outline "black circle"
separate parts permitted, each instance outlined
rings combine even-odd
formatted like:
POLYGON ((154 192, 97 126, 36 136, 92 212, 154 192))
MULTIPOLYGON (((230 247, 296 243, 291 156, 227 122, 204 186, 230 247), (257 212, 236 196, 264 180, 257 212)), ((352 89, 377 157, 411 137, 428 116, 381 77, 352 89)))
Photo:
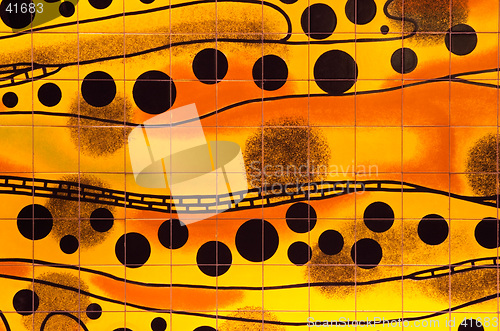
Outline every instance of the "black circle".
POLYGON ((289 259, 293 264, 298 265, 303 265, 310 261, 310 260, 312 256, 312 250, 308 244, 303 242, 294 242, 289 246, 287 254, 289 259))
POLYGON ((74 4, 68 1, 65 1, 60 4, 59 9, 60 14, 65 17, 70 17, 75 13, 75 9, 74 4))
POLYGON ((278 56, 274 55, 266 55, 261 58, 255 62, 252 71, 253 78, 256 85, 260 88, 269 91, 273 91, 278 89, 282 87, 286 82, 288 75, 288 69, 285 61, 278 56))
POLYGON ((316 3, 306 8, 302 14, 301 19, 301 25, 303 30, 310 38, 317 39, 323 39, 328 38, 332 34, 336 27, 337 23, 337 18, 335 13, 331 7, 325 4, 320 3, 316 3))
POLYGON ((264 220, 258 219, 253 219, 246 222, 240 226, 236 234, 235 239, 236 248, 242 257, 252 262, 261 262, 267 260, 273 256, 277 250, 279 243, 279 238, 278 233, 272 224, 264 220))
POLYGON ((182 223, 177 219, 172 219, 164 222, 160 225, 158 232, 158 238, 161 244, 165 247, 171 249, 177 249, 182 247, 187 241, 189 236, 189 232, 187 226, 182 223))
POLYGON ((146 4, 150 4, 154 2, 154 0, 139 0, 143 3, 146 4))
POLYGON ((100 305, 96 303, 92 303, 87 307, 86 312, 87 317, 93 320, 98 319, 102 314, 102 309, 100 305))
POLYGON ((500 235, 498 227, 499 227, 499 222, 496 218, 490 217, 486 217, 481 220, 475 227, 475 238, 479 245, 485 248, 491 249, 496 248, 500 246, 499 241, 500 243, 500 235))
POLYGON ((344 245, 344 240, 342 235, 338 231, 332 230, 326 230, 321 234, 319 238, 318 245, 321 251, 325 254, 330 255, 334 255, 340 253, 344 245))
POLYGON ((296 0, 282 0, 280 1, 286 4, 292 4, 298 1, 296 0))
POLYGON ((118 240, 115 247, 115 254, 118 259, 121 263, 127 267, 132 268, 137 268, 145 264, 149 258, 151 253, 151 247, 146 237, 139 233, 132 232, 121 236, 118 240))
POLYGON ((208 48, 201 51, 196 55, 193 61, 192 66, 193 71, 195 75, 202 83, 209 84, 214 84, 220 81, 224 78, 227 73, 228 69, 228 62, 226 57, 221 51, 212 48, 208 48))
POLYGON ((391 59, 391 65, 393 69, 397 72, 402 74, 406 74, 412 72, 416 68, 418 63, 418 59, 416 53, 412 50, 408 48, 402 48, 397 50, 392 54, 391 59))
POLYGON ((484 331, 484 328, 481 322, 475 319, 471 318, 465 318, 461 323, 458 328, 458 331, 484 331))
POLYGON ((8 92, 3 95, 2 100, 3 104, 8 108, 12 108, 16 106, 18 103, 18 99, 17 95, 13 92, 8 92))
POLYGON ((394 213, 391 207, 387 204, 383 202, 378 201, 370 204, 365 210, 363 215, 365 224, 371 231, 380 233, 389 230, 392 226, 394 222, 394 213))
POLYGON ((104 107, 112 102, 116 95, 116 85, 113 79, 110 75, 105 72, 100 71, 96 71, 87 75, 83 80, 81 88, 83 99, 90 105, 96 107, 104 107))
POLYGON ((372 21, 376 14, 377 8, 376 3, 372 0, 348 0, 345 7, 345 12, 348 19, 353 23, 359 25, 363 25, 368 23, 372 21))
POLYGON ((351 56, 345 52, 338 50, 332 50, 324 53, 319 57, 314 66, 314 77, 317 84, 322 90, 332 95, 341 95, 352 87, 356 81, 358 73, 357 64, 351 56))
POLYGON ((317 219, 317 215, 313 207, 306 203, 298 202, 289 207, 286 213, 286 221, 289 228, 293 231, 299 233, 307 233, 315 227, 317 219))
POLYGON ((112 0, 89 0, 89 2, 92 6, 93 7, 97 9, 104 9, 108 7, 112 2, 112 0))
POLYGON ((421 240, 425 243, 429 245, 438 245, 444 242, 448 236, 449 229, 448 224, 445 219, 441 216, 436 214, 430 214, 423 217, 418 226, 418 235, 421 240))
POLYGON ((389 30, 389 27, 386 25, 382 25, 380 28, 381 33, 384 35, 388 34, 389 30))
POLYGON ((52 107, 56 105, 60 102, 62 95, 61 89, 56 84, 52 83, 45 83, 39 88, 38 93, 38 98, 41 103, 45 106, 50 107, 52 107))
POLYGON ((26 238, 32 240, 39 240, 44 238, 51 232, 53 224, 53 220, 52 215, 48 209, 41 205, 36 204, 32 204, 25 207, 19 212, 17 219, 17 226, 20 233, 26 238))
POLYGON ((376 267, 380 262, 382 258, 382 249, 380 245, 374 240, 369 238, 365 238, 358 241, 352 246, 351 253, 351 257, 354 262, 361 268, 366 269, 370 269, 376 267))
POLYGON ((21 12, 21 7, 28 6, 25 8, 29 9, 29 5, 33 3, 32 1, 28 0, 2 0, 0 7, 0 17, 4 24, 13 29, 20 29, 28 27, 34 19, 36 12, 36 6, 35 9, 35 13, 30 13, 28 9, 25 14, 21 12))
POLYGON ((149 114, 159 114, 165 112, 174 104, 176 97, 176 88, 174 83, 168 75, 160 71, 149 71, 140 75, 135 82, 133 89, 133 97, 136 104, 141 110, 149 114))
POLYGON ((72 254, 77 251, 79 246, 79 242, 77 238, 72 235, 65 235, 60 241, 60 247, 63 252, 67 254, 72 254))
POLYGON ((448 50, 452 52, 453 54, 461 56, 469 54, 474 50, 477 44, 477 35, 474 29, 468 25, 464 24, 459 24, 452 27, 447 33, 445 37, 445 44, 448 50))
POLYGON ((19 290, 15 295, 13 299, 13 304, 14 308, 18 314, 25 316, 33 314, 38 308, 39 304, 39 299, 38 295, 34 292, 28 289, 19 290))
POLYGON ((201 327, 197 327, 194 331, 217 331, 217 330, 209 326, 199 326, 201 327))
POLYGON ((160 317, 157 317, 153 319, 151 323, 151 327, 152 331, 162 331, 166 330, 167 326, 166 320, 160 317))
POLYGON ((214 277, 223 275, 228 271, 231 265, 232 261, 232 255, 230 250, 228 246, 221 242, 217 241, 211 241, 207 242, 200 247, 197 253, 196 259, 199 269, 206 275, 214 277))
POLYGON ((91 226, 95 231, 100 232, 105 232, 109 231, 112 227, 114 223, 114 217, 113 215, 108 209, 104 208, 98 208, 93 211, 90 216, 90 222, 91 226))

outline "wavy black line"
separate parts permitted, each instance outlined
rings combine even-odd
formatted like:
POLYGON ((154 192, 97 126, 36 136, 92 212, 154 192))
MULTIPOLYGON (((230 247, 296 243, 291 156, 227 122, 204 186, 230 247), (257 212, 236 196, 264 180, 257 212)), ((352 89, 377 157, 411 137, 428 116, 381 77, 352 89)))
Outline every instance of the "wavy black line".
POLYGON ((11 329, 7 319, 2 311, 0 311, 0 317, 2 320, 6 329, 6 331, 11 331, 11 329))
POLYGON ((62 311, 54 311, 56 312, 51 312, 46 316, 42 322, 40 329, 40 331, 44 331, 47 323, 51 317, 56 316, 65 316, 70 318, 77 322, 81 328, 85 331, 89 331, 83 321, 70 313, 62 311))

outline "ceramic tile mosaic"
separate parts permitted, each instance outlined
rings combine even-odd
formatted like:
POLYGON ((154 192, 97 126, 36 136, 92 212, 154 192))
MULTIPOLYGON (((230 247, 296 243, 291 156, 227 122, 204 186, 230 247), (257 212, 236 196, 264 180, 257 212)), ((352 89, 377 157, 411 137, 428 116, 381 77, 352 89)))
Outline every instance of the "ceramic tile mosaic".
POLYGON ((492 0, 0 0, 0 331, 166 331, 430 330, 500 330, 499 313, 499 71, 500 3, 492 0))

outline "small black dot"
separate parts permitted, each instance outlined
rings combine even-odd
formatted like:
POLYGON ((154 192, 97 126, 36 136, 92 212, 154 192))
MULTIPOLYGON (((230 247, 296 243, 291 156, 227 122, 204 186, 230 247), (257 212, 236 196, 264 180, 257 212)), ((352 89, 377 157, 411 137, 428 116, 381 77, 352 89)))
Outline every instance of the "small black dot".
POLYGON ((173 219, 163 222, 160 226, 158 232, 158 237, 161 244, 165 247, 171 249, 177 249, 182 247, 187 241, 189 236, 189 232, 187 226, 182 223, 177 219, 173 219))
POLYGON ((303 265, 310 261, 312 254, 312 250, 308 244, 303 242, 294 242, 289 246, 287 254, 289 259, 293 264, 298 265, 303 265))
POLYGON ((306 8, 302 14, 301 19, 301 25, 303 30, 310 38, 317 39, 323 39, 327 38, 332 34, 336 27, 337 23, 337 18, 334 11, 330 6, 321 3, 317 3, 310 6, 306 8))
POLYGON ((286 221, 289 228, 293 231, 299 233, 307 233, 315 227, 317 220, 317 215, 315 209, 307 203, 298 202, 289 207, 286 213, 286 221))
POLYGON ((72 254, 77 251, 79 246, 79 242, 77 238, 72 235, 65 235, 60 241, 60 247, 63 252, 67 254, 72 254))
POLYGON ((100 305, 96 303, 93 303, 89 305, 86 310, 86 314, 88 317, 89 318, 93 320, 98 319, 102 314, 102 309, 100 305))
POLYGON ((133 331, 131 329, 127 328, 118 328, 114 330, 112 331, 133 331))
POLYGON ((265 261, 272 257, 277 250, 279 243, 279 237, 278 233, 273 225, 265 220, 257 219, 253 219, 248 221, 247 221, 239 227, 235 237, 236 248, 242 257, 252 262, 260 262, 265 261))
POLYGON ((176 97, 176 88, 174 83, 168 75, 160 71, 149 71, 140 75, 135 82, 133 89, 133 97, 136 104, 143 112, 150 114, 159 114, 165 112, 174 104, 176 97))
POLYGON ((416 53, 412 50, 408 48, 402 48, 397 50, 392 54, 391 59, 391 65, 393 69, 397 72, 402 74, 406 74, 412 72, 416 68, 418 63, 418 59, 416 53))
POLYGON ((394 222, 394 213, 391 207, 387 204, 383 202, 374 202, 367 207, 364 212, 364 223, 371 231, 380 233, 389 230, 392 226, 394 222))
POLYGON ((444 242, 448 236, 449 229, 448 224, 445 219, 441 216, 436 214, 430 214, 423 217, 418 226, 418 235, 421 240, 425 243, 429 245, 438 245, 444 242))
POLYGON ((17 95, 13 92, 8 92, 3 95, 2 100, 3 104, 8 108, 12 108, 16 106, 18 103, 18 99, 17 95))
POLYGON ((281 0, 282 3, 288 4, 292 4, 298 1, 296 0, 281 0))
POLYGON ((167 326, 166 320, 160 317, 155 317, 151 323, 151 327, 152 331, 162 331, 166 330, 167 326))
POLYGON ((318 58, 314 66, 314 77, 317 84, 321 89, 331 95, 341 95, 352 87, 356 81, 358 73, 357 64, 351 56, 345 52, 338 50, 332 50, 324 53, 318 58))
POLYGON ((220 81, 224 78, 227 73, 228 69, 228 62, 226 57, 221 51, 212 48, 208 48, 201 51, 196 55, 193 61, 192 67, 195 75, 202 83, 209 84, 214 84, 220 81))
POLYGON ((452 52, 453 54, 461 56, 469 54, 474 50, 477 44, 477 35, 474 29, 468 25, 464 24, 459 24, 452 27, 447 33, 445 37, 445 44, 448 50, 452 52))
POLYGON ((348 0, 345 7, 345 12, 347 17, 351 22, 359 25, 363 25, 368 23, 372 21, 376 14, 377 8, 375 1, 371 0, 348 0))
POLYGON ((471 318, 465 318, 461 323, 458 328, 458 331, 484 331, 484 328, 481 322, 475 319, 471 318))
POLYGON ((253 78, 256 85, 260 88, 269 91, 273 91, 278 89, 282 87, 286 82, 288 75, 288 69, 286 64, 284 60, 279 57, 275 55, 266 55, 255 62, 252 71, 253 78))
POLYGON ((32 291, 27 289, 19 290, 15 295, 13 299, 13 306, 17 313, 24 316, 30 315, 34 313, 38 309, 39 303, 39 298, 36 293, 32 291))
POLYGON ((499 222, 496 218, 490 217, 486 217, 481 220, 476 226, 475 231, 475 238, 479 245, 485 248, 491 249, 499 247, 500 235, 498 227, 499 227, 499 222))
POLYGON ((56 105, 60 102, 62 95, 61 89, 56 84, 52 83, 45 83, 39 88, 38 93, 38 98, 41 103, 45 106, 50 107, 52 107, 56 105))
POLYGON ((319 238, 318 245, 321 251, 325 254, 330 255, 334 255, 340 253, 344 245, 344 240, 342 235, 338 231, 332 230, 327 230, 322 233, 319 238))
POLYGON ((81 87, 82 95, 85 101, 90 105, 96 107, 103 107, 111 103, 114 99, 116 95, 116 85, 112 77, 108 74, 104 72, 100 71, 96 71, 87 75, 83 80, 81 87))
POLYGON ((118 259, 121 263, 127 267, 132 268, 137 268, 145 264, 149 258, 151 253, 151 247, 146 237, 139 233, 132 232, 121 236, 118 240, 115 247, 115 254, 118 259))
POLYGON ((59 9, 60 14, 65 17, 70 17, 75 13, 75 9, 74 4, 68 1, 65 1, 60 4, 59 9))
POLYGON ((29 5, 34 2, 27 0, 3 0, 0 5, 0 17, 4 24, 13 29, 21 29, 29 26, 34 19, 36 12, 30 13, 28 9, 24 14, 20 8, 29 8, 29 5))
POLYGON ((19 213, 17 219, 17 226, 20 233, 26 238, 32 240, 37 240, 45 238, 51 231, 53 224, 53 220, 52 215, 48 209, 41 205, 34 204, 24 207, 19 213))
POLYGON ((211 241, 202 245, 199 249, 197 253, 196 259, 199 269, 206 275, 214 277, 223 275, 228 271, 231 265, 232 261, 232 255, 230 250, 227 245, 221 242, 217 241, 211 241))
POLYGON ((98 208, 91 213, 90 218, 90 222, 91 226, 95 231, 100 232, 105 232, 109 231, 112 227, 114 223, 114 217, 113 215, 108 209, 104 208, 98 208))
POLYGON ((197 327, 194 331, 218 331, 212 327, 208 326, 199 326, 201 327, 197 327))
POLYGON ((382 258, 382 249, 380 245, 374 239, 365 238, 358 241, 352 246, 351 253, 351 257, 355 264, 364 269, 370 269, 376 267, 380 262, 382 258))
POLYGON ((389 27, 386 25, 382 25, 380 28, 381 33, 384 35, 388 34, 389 30, 389 27))
POLYGON ((97 9, 104 9, 108 7, 112 2, 112 0, 89 0, 89 2, 92 6, 93 7, 97 9))
POLYGON ((139 0, 143 3, 146 4, 150 4, 154 2, 154 0, 139 0))

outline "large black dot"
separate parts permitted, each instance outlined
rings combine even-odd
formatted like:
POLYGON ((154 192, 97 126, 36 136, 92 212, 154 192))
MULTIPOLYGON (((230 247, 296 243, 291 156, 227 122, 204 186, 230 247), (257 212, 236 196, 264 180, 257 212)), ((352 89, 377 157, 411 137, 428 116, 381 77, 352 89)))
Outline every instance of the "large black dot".
POLYGON ((12 108, 16 106, 18 103, 18 99, 17 95, 13 92, 8 92, 3 95, 2 100, 3 104, 8 108, 12 108))
POLYGON ((112 0, 89 0, 89 2, 91 5, 93 7, 97 9, 104 9, 108 7, 112 2, 112 0))
POLYGON ((369 238, 365 238, 358 241, 352 246, 351 253, 351 257, 355 264, 364 269, 370 269, 376 267, 380 262, 382 258, 382 249, 378 242, 369 238))
POLYGON ((337 18, 335 13, 331 7, 325 4, 318 3, 310 6, 306 8, 302 14, 301 19, 301 25, 303 30, 310 38, 317 39, 323 39, 327 38, 332 34, 336 27, 337 23, 337 18))
POLYGON ((500 240, 499 226, 499 222, 496 218, 490 217, 486 217, 481 220, 476 226, 475 231, 475 238, 479 245, 485 248, 491 249, 496 248, 500 246, 499 242, 500 240))
POLYGON ((466 55, 472 52, 475 48, 477 44, 477 35, 474 29, 468 25, 464 24, 459 24, 452 27, 447 33, 445 37, 445 44, 448 50, 452 52, 453 54, 461 56, 466 55))
POLYGON ((292 4, 298 1, 296 0, 282 0, 280 1, 286 4, 292 4))
POLYGON ((96 303, 93 303, 89 305, 86 310, 86 314, 88 317, 89 318, 93 320, 98 319, 102 314, 102 309, 100 305, 96 303))
POLYGON ((260 88, 265 90, 272 91, 276 90, 282 87, 286 82, 288 75, 288 69, 286 64, 284 60, 279 57, 275 55, 265 55, 265 56, 256 61, 253 67, 252 72, 253 78, 256 85, 260 88))
POLYGON ((93 211, 90 216, 90 223, 92 228, 96 231, 101 232, 105 232, 109 231, 112 227, 114 223, 114 217, 113 215, 108 209, 104 208, 98 208, 93 211))
POLYGON ((371 0, 348 0, 345 7, 345 12, 347 17, 351 22, 359 25, 363 25, 368 23, 372 21, 376 14, 377 8, 375 1, 371 0))
POLYGON ((351 56, 345 52, 338 50, 332 50, 324 53, 319 57, 314 66, 314 77, 317 84, 322 90, 332 95, 341 95, 352 87, 356 81, 358 73, 357 64, 351 56))
POLYGON ((321 251, 325 254, 330 255, 334 255, 340 253, 344 245, 344 240, 342 235, 338 231, 332 230, 326 230, 321 234, 319 238, 318 245, 321 251))
POLYGON ((303 242, 294 242, 289 246, 287 254, 289 259, 293 264, 298 265, 303 265, 310 261, 312 254, 312 250, 308 244, 303 242))
POLYGON ((458 331, 484 331, 484 328, 481 322, 478 320, 471 318, 465 318, 461 323, 458 328, 458 331))
POLYGON ((25 28, 29 26, 33 20, 36 14, 36 9, 34 13, 30 13, 28 9, 24 14, 22 8, 29 9, 30 4, 34 3, 29 0, 3 0, 0 5, 0 17, 4 24, 13 29, 20 29, 25 28))
POLYGON ((48 209, 41 205, 36 204, 32 204, 25 207, 19 212, 17 219, 17 226, 19 231, 25 238, 33 240, 38 240, 44 238, 51 232, 53 224, 53 220, 52 215, 48 209))
POLYGON ((194 331, 218 331, 212 327, 208 326, 199 326, 201 327, 197 327, 194 331))
POLYGON ((402 48, 397 50, 392 54, 391 59, 391 65, 394 70, 399 73, 404 74, 412 72, 416 67, 418 63, 418 59, 416 53, 412 50, 408 48, 402 48))
POLYGON ((196 259, 199 269, 206 275, 214 277, 223 275, 228 271, 231 265, 232 261, 232 255, 230 250, 227 245, 221 242, 217 241, 211 241, 202 245, 199 249, 197 253, 196 259))
POLYGON ((141 110, 149 114, 159 114, 165 112, 174 104, 176 97, 176 88, 174 83, 168 75, 160 71, 149 71, 140 75, 135 82, 133 89, 133 97, 136 104, 141 110))
POLYGON ((421 240, 425 243, 429 245, 438 245, 444 242, 448 236, 449 229, 448 224, 445 219, 441 216, 436 214, 430 214, 423 217, 418 226, 418 235, 421 240))
POLYGON ((158 238, 161 244, 165 247, 171 249, 177 249, 182 247, 187 241, 189 236, 189 232, 187 227, 177 219, 173 219, 163 222, 160 226, 158 232, 158 238))
POLYGON ((38 93, 38 98, 41 103, 45 106, 50 107, 52 107, 56 105, 60 102, 62 95, 61 89, 56 84, 52 83, 45 83, 39 88, 38 93))
POLYGON ((221 51, 212 48, 208 48, 201 51, 196 55, 193 61, 192 67, 195 75, 202 83, 209 84, 214 84, 218 82, 224 78, 227 73, 228 69, 228 62, 226 57, 221 51))
POLYGON ((83 80, 81 87, 82 95, 85 101, 90 105, 96 107, 102 107, 106 106, 111 103, 114 99, 116 95, 116 85, 113 79, 110 75, 105 72, 100 71, 96 71, 87 75, 83 80))
POLYGON ((289 228, 293 231, 299 233, 304 233, 308 232, 314 228, 316 224, 317 219, 317 215, 315 209, 307 203, 298 202, 289 207, 286 213, 286 221, 289 228))
POLYGON ((19 290, 15 295, 13 299, 13 304, 15 311, 21 315, 26 316, 34 313, 38 309, 39 303, 39 299, 38 295, 34 292, 28 289, 19 290))
POLYGON ((115 247, 115 254, 119 261, 127 267, 132 268, 136 268, 141 266, 146 263, 150 256, 151 252, 151 247, 146 237, 139 233, 132 232, 121 236, 118 240, 115 247))
POLYGON ((153 319, 151 323, 151 327, 152 331, 162 331, 166 330, 167 326, 166 320, 160 317, 157 317, 153 319))
POLYGON ((239 227, 235 237, 236 248, 242 257, 252 262, 260 262, 270 259, 275 253, 279 244, 279 238, 278 233, 272 224, 264 220, 258 219, 254 219, 247 221, 239 227))
POLYGON ((374 202, 369 205, 365 210, 363 215, 365 224, 371 231, 378 232, 384 232, 390 229, 394 222, 394 213, 391 207, 387 204, 383 202, 374 202))
POLYGON ((77 238, 72 235, 65 235, 60 241, 60 247, 63 252, 67 254, 72 254, 77 251, 79 246, 79 242, 77 238))
POLYGON ((60 14, 65 17, 70 17, 75 13, 75 9, 74 4, 68 1, 65 1, 60 4, 59 9, 60 14))

